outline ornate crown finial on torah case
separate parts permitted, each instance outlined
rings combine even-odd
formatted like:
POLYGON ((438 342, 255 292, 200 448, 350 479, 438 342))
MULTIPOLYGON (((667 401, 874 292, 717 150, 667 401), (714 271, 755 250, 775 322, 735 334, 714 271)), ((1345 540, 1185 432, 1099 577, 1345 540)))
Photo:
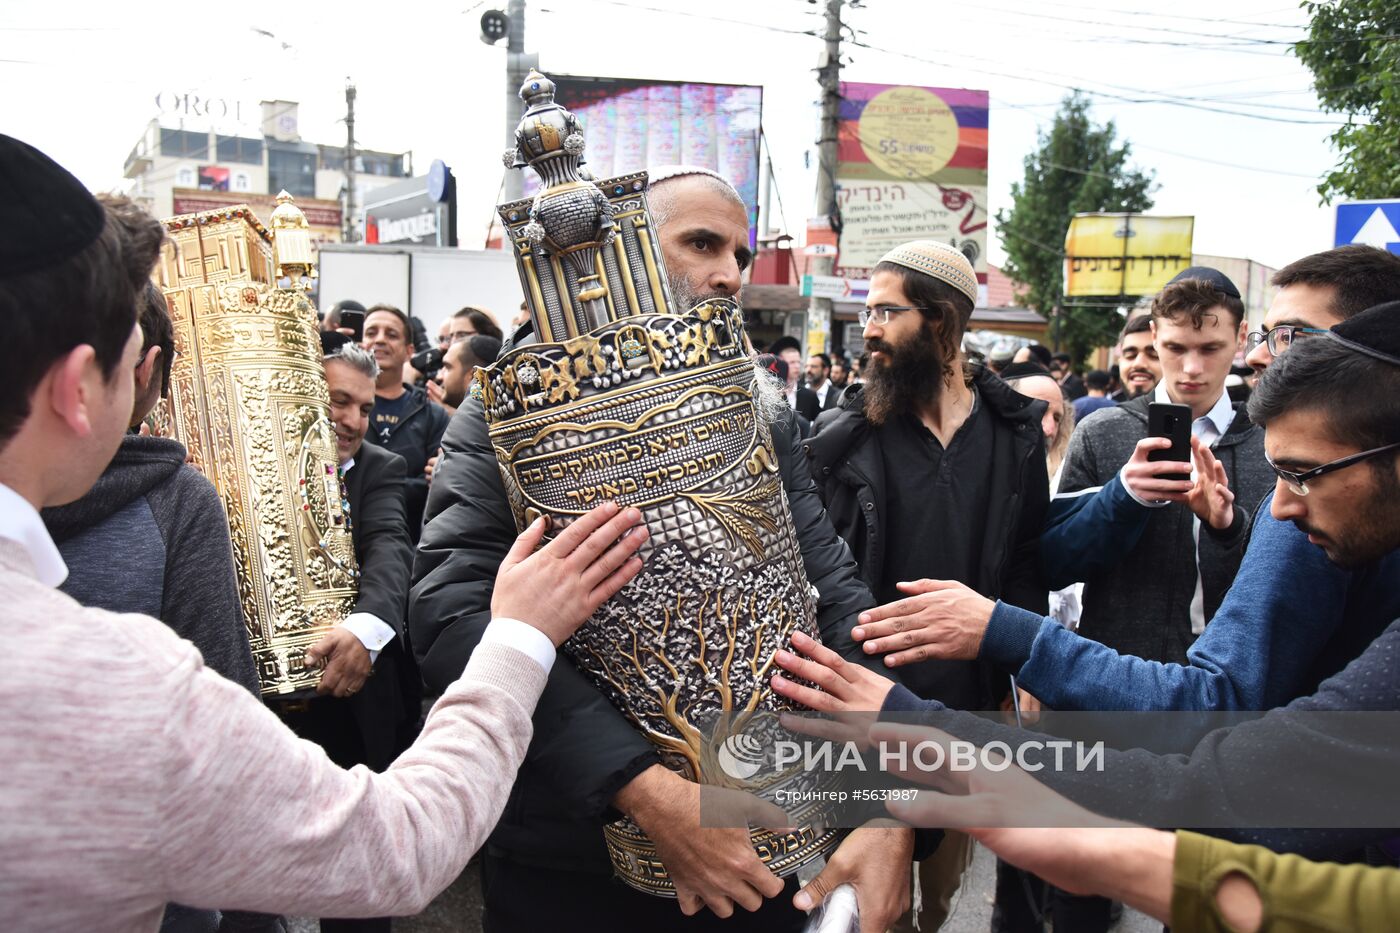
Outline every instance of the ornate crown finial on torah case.
POLYGON ((505 153, 506 166, 520 170, 528 166, 540 178, 541 190, 534 198, 505 204, 498 208, 514 250, 525 296, 539 338, 544 341, 567 340, 628 316, 671 312, 672 306, 665 268, 646 203, 647 173, 637 172, 595 184, 582 169, 585 144, 578 118, 554 100, 555 83, 531 70, 519 93, 527 106, 515 132, 516 146, 505 153))
MULTIPOLYGON (((500 206, 538 339, 517 345, 474 376, 505 490, 518 527, 547 514, 557 531, 606 498, 643 509, 650 531, 643 570, 563 646, 575 664, 655 746, 663 763, 693 781, 756 792, 793 788, 820 792, 830 779, 757 760, 726 772, 726 741, 740 731, 762 760, 784 701, 771 690, 772 657, 796 631, 817 635, 815 593, 806 578, 769 426, 754 401, 756 375, 741 308, 733 299, 710 297, 689 308, 674 308, 662 254, 647 206, 647 174, 639 172, 594 183, 581 169, 585 146, 580 120, 555 100, 555 84, 532 71, 520 91, 525 108, 506 164, 535 171, 542 184, 536 197, 500 206)), ((789 875, 831 848, 836 837, 813 807, 792 812, 793 832, 749 831, 755 852, 777 875, 789 875)), ((652 842, 629 820, 606 825, 604 838, 619 876, 638 890, 674 897, 675 888, 652 842)))

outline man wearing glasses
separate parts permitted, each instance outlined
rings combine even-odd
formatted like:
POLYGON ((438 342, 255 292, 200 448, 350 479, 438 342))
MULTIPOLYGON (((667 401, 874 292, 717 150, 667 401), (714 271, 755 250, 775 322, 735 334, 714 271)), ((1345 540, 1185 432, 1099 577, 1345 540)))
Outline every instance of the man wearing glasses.
POLYGON ((1246 360, 1257 373, 1262 371, 1295 340, 1306 339, 1320 334, 1366 309, 1400 296, 1400 256, 1370 246, 1350 245, 1306 256, 1284 267, 1273 276, 1272 283, 1278 289, 1260 330, 1249 334, 1246 343, 1246 360))
MULTIPOLYGON (((967 365, 959 348, 978 293, 974 269, 960 252, 935 241, 916 241, 891 250, 875 268, 861 322, 870 359, 863 384, 848 387, 837 409, 821 416, 816 434, 805 442, 814 477, 837 532, 849 544, 863 578, 881 604, 919 593, 926 578, 958 580, 987 597, 1047 609, 1047 590, 1040 577, 1036 550, 1048 497, 1041 421, 1046 404, 1018 394, 988 370, 967 365)), ((902 680, 920 696, 963 709, 994 709, 1008 696, 1009 680, 977 662, 916 661, 900 657, 902 680)), ((951 897, 966 863, 966 836, 951 833, 934 856, 919 866, 926 905, 951 897)), ((919 919, 926 929, 938 926, 925 912, 919 919)))
MULTIPOLYGON (((1387 844, 1395 826, 1384 814, 1365 820, 1377 797, 1390 793, 1395 752, 1394 734, 1357 727, 1378 722, 1372 713, 1400 711, 1400 674, 1394 661, 1400 648, 1400 319, 1400 300, 1369 309, 1292 349, 1266 371, 1248 405, 1249 416, 1266 430, 1266 454, 1278 481, 1267 511, 1276 525, 1293 526, 1310 541, 1288 561, 1273 560, 1252 577, 1243 570, 1232 596, 1248 583, 1253 600, 1271 601, 1279 621, 1332 613, 1342 606, 1341 627, 1370 635, 1349 657, 1337 658, 1330 643, 1304 636, 1253 646, 1259 663, 1293 672, 1316 666, 1315 655, 1333 652, 1333 674, 1259 709, 1283 706, 1264 717, 1216 729, 1187 754, 1155 756, 1140 749, 1108 752, 1106 764, 1085 779, 1031 757, 1030 766, 1049 785, 1079 796, 1097 811, 1119 817, 1142 813, 1147 800, 1154 818, 1186 802, 1210 818, 1212 834, 1325 860, 1352 860, 1362 846, 1387 844), (1264 806, 1274 815, 1296 805, 1300 829, 1254 829, 1264 806), (1321 825, 1350 828, 1317 830, 1315 800, 1327 809, 1321 825), (1343 711, 1365 711, 1369 716, 1311 718, 1343 711), (1366 801, 1345 817, 1339 814, 1356 801, 1366 801), (1332 570, 1333 578, 1319 574, 1317 561, 1332 570)), ((879 707, 883 715, 934 709, 863 669, 825 664, 826 671, 785 653, 777 661, 787 672, 820 685, 823 694, 789 680, 774 680, 777 692, 831 714, 879 707)), ((982 720, 948 715, 935 724, 963 740, 1016 739, 982 720)), ((1121 847, 1121 857, 1131 859, 1144 850, 1127 837, 1110 839, 1100 832, 1096 844, 1121 847)), ((1101 657, 1085 655, 1078 685, 1103 675, 1101 657)), ((1073 828, 1053 836, 1058 851, 1071 853, 1083 840, 1073 828)), ((1000 803, 980 791, 975 796, 982 815, 1000 803)), ((920 826, 918 806, 895 814, 920 826)), ((1140 666, 1138 684, 1150 689, 1153 672, 1140 666)), ((980 598, 970 593, 960 602, 972 615, 980 598)), ((1144 709, 1127 697, 1124 704, 1099 709, 1144 709)), ((1085 878, 1084 859, 1076 855, 1077 881, 1085 878)), ((1178 895, 1190 882, 1183 871, 1177 875, 1178 895)), ((921 804, 936 804, 939 795, 926 795, 921 804)), ((816 658, 820 647, 798 646, 816 658)), ((1047 619, 1041 629, 1058 627, 1047 619)))
MULTIPOLYGON (((994 604, 951 584, 928 597, 918 616, 901 621, 906 637, 933 658, 985 660, 1016 676, 1019 684, 1056 710, 1268 710, 1309 694, 1359 656, 1400 614, 1400 550, 1394 549, 1400 522, 1400 484, 1395 475, 1400 452, 1394 393, 1386 390, 1400 364, 1400 302, 1392 301, 1359 314, 1350 309, 1334 331, 1299 343, 1325 342, 1288 374, 1289 391, 1256 394, 1249 411, 1266 425, 1266 464, 1278 481, 1254 517, 1248 547, 1236 578, 1204 634, 1189 648, 1185 664, 1156 663, 1116 651, 1064 629, 1055 620, 1002 603, 994 604)), ((1373 270, 1386 264, 1374 249, 1344 248, 1304 259, 1284 270, 1305 269, 1348 254, 1373 270)), ((862 618, 865 639, 887 637, 891 621, 883 607, 862 618)), ((1336 276, 1352 290, 1362 280, 1336 276)))

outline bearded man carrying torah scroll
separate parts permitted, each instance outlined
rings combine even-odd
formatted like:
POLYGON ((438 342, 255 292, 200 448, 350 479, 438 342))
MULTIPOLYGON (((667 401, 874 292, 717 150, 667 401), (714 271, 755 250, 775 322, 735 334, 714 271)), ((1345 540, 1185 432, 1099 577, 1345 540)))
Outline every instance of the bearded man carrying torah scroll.
MULTIPOLYGON (((557 665, 538 716, 536 740, 483 864, 487 931, 566 927, 572 929, 800 929, 804 910, 843 880, 855 884, 865 925, 881 930, 907 907, 911 834, 905 829, 867 827, 854 831, 829 858, 827 869, 794 902, 795 878, 781 879, 756 856, 746 831, 700 827, 699 785, 664 765, 661 751, 576 662, 557 665), (603 829, 623 814, 651 841, 678 902, 634 889, 625 866, 610 865, 603 829)), ((501 358, 527 392, 510 398, 503 367, 481 382, 450 425, 430 498, 410 604, 410 629, 426 680, 434 688, 466 663, 484 623, 494 569, 516 527, 519 478, 532 479, 520 462, 498 463, 501 425, 522 414, 504 409, 510 403, 534 405, 528 390, 558 388, 542 348, 533 368, 520 366, 532 348, 615 333, 629 324, 627 315, 588 311, 598 294, 586 286, 570 295, 573 319, 560 313, 563 303, 527 291, 535 318, 517 330, 501 358), (509 494, 502 473, 511 473, 509 494)), ((737 298, 748 260, 747 212, 732 185, 704 170, 670 170, 647 187, 644 173, 597 184, 616 204, 608 218, 621 233, 632 278, 619 281, 615 266, 605 266, 606 303, 649 302, 654 318, 686 317, 655 313, 737 298), (641 243, 658 251, 651 260, 634 248, 633 233, 657 234, 641 243), (660 280, 648 290, 642 265, 660 280)), ((797 428, 780 395, 770 409, 758 389, 759 442, 773 453, 772 473, 781 485, 801 572, 817 591, 813 623, 827 642, 860 659, 847 636, 857 614, 873 603, 846 548, 828 523, 798 448, 797 428)), ((542 248, 531 248, 528 228, 536 216, 547 234, 551 205, 540 200, 500 208, 520 255, 526 289, 576 275, 542 248)), ((624 337, 606 346, 624 357, 638 350, 624 337)), ((524 150, 538 141, 524 122, 524 150)), ((566 147, 571 144, 567 123, 558 134, 566 147)), ((541 107, 543 120, 560 116, 541 107)), ((629 475, 643 478, 645 465, 629 475)))

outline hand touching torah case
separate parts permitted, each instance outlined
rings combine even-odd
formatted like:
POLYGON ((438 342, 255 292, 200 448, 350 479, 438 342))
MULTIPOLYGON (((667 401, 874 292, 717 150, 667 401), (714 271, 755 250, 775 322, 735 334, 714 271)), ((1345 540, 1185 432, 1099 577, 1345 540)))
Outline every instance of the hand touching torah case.
MULTIPOLYGON (((528 105, 506 165, 533 167, 544 183, 539 196, 500 207, 539 341, 514 348, 493 365, 477 370, 472 394, 482 402, 507 494, 519 529, 545 513, 556 530, 607 499, 642 508, 650 532, 643 571, 563 646, 572 660, 655 745, 665 765, 692 780, 753 791, 809 780, 801 774, 779 772, 760 761, 735 769, 731 736, 746 740, 759 758, 772 743, 743 733, 769 729, 787 701, 771 692, 772 656, 797 629, 816 637, 815 592, 806 579, 768 425, 755 404, 755 369, 740 307, 732 299, 709 299, 690 309, 675 309, 646 200, 647 174, 638 173, 594 183, 579 170, 584 141, 575 116, 553 101, 554 83, 532 71, 520 93, 528 105)), ((651 894, 676 896, 654 846, 638 827, 625 819, 604 828, 616 872, 631 886, 651 894)), ((755 850, 775 873, 786 876, 832 847, 835 833, 809 821, 790 833, 750 829, 755 850)))
POLYGON ((175 435, 187 448, 193 461, 215 485, 227 512, 243 612, 264 697, 315 688, 321 671, 302 668, 304 650, 352 611, 358 576, 314 311, 305 293, 315 275, 306 218, 284 191, 266 228, 245 205, 167 219, 169 238, 156 273, 173 318, 176 351, 171 380, 171 418, 175 435))

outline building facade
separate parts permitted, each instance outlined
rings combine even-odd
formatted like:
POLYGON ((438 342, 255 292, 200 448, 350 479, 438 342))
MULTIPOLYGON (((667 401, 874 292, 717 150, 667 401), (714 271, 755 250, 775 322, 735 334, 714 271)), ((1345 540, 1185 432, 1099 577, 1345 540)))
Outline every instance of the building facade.
MULTIPOLYGON (((345 195, 345 146, 307 142, 300 137, 297 101, 262 101, 261 134, 246 132, 226 134, 206 121, 173 120, 168 116, 151 120, 126 159, 124 175, 132 184, 128 193, 158 218, 190 211, 192 203, 210 202, 193 210, 206 210, 213 203, 250 203, 257 207, 286 189, 311 218, 319 240, 341 241, 345 195)), ((356 149, 355 202, 363 205, 365 196, 376 189, 412 176, 412 152, 386 152, 356 149)))

